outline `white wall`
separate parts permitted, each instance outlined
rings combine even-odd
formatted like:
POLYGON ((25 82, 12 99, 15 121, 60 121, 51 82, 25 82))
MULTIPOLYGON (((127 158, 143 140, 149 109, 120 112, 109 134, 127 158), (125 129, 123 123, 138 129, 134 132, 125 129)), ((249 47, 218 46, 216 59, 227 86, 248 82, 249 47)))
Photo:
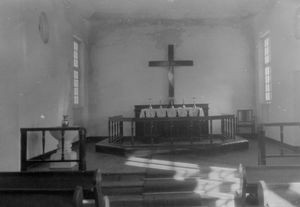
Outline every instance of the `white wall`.
MULTIPOLYGON (((299 106, 300 102, 299 95, 300 67, 299 69, 300 61, 299 57, 300 51, 300 40, 295 38, 295 28, 296 11, 300 4, 292 0, 287 0, 285 1, 277 1, 277 3, 266 12, 260 15, 255 19, 256 37, 256 51, 257 57, 256 66, 258 87, 256 93, 258 116, 259 122, 300 122, 300 110, 299 106), (272 78, 272 102, 269 104, 265 104, 263 100, 263 80, 262 55, 262 51, 260 39, 262 35, 267 32, 269 32, 271 40, 271 56, 272 78)), ((288 144, 300 146, 299 133, 300 135, 299 127, 290 127, 285 130, 286 140, 288 144)), ((267 131, 267 135, 275 139, 279 140, 279 129, 273 128, 269 128, 267 131)))
MULTIPOLYGON (((62 115, 66 113, 72 115, 71 92, 72 69, 72 43, 73 33, 85 40, 87 39, 88 28, 85 22, 77 20, 77 27, 73 26, 70 20, 71 14, 62 2, 57 0, 37 1, 39 0, 4 0, 0 2, 0 45, 0 64, 1 68, 0 73, 0 117, 0 170, 18 170, 20 159, 20 136, 19 129, 22 127, 41 127, 56 126, 61 125, 62 115), (42 11, 46 13, 48 17, 50 33, 49 41, 47 44, 43 43, 39 35, 39 16, 42 11), (40 118, 43 114, 45 118, 40 118)), ((36 140, 31 141, 29 156, 36 156, 41 150, 41 144, 36 140)), ((54 141, 50 141, 46 147, 48 150, 56 148, 54 141)))
POLYGON ((172 21, 166 24, 151 22, 140 22, 128 24, 111 24, 99 23, 97 32, 94 36, 94 44, 91 51, 91 58, 92 70, 90 74, 90 123, 89 132, 93 135, 103 136, 107 135, 107 121, 109 116, 118 115, 133 116, 133 107, 137 104, 147 104, 150 97, 153 104, 158 104, 160 100, 167 104, 168 88, 167 69, 158 67, 148 67, 148 62, 152 60, 167 60, 167 44, 175 44, 175 59, 188 60, 194 60, 194 67, 175 67, 175 102, 182 103, 183 98, 186 103, 192 103, 195 96, 198 103, 209 103, 210 109, 210 114, 234 114, 238 108, 254 108, 254 62, 251 45, 251 37, 247 34, 248 30, 243 24, 244 22, 236 23, 216 22, 190 22, 188 20, 177 23, 172 21))

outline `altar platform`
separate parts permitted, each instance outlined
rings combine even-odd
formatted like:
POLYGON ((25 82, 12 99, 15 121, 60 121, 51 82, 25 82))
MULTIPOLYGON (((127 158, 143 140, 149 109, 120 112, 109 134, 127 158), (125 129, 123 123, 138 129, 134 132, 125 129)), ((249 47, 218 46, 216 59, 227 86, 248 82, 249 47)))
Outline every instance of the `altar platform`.
POLYGON ((96 152, 107 153, 112 154, 125 155, 137 152, 138 151, 144 150, 167 151, 185 151, 185 150, 208 154, 213 153, 224 152, 236 150, 243 150, 248 149, 249 143, 247 139, 237 136, 233 139, 224 139, 220 136, 215 135, 213 138, 213 142, 211 144, 211 139, 205 138, 198 139, 194 139, 192 143, 190 140, 182 140, 184 139, 177 140, 172 143, 168 140, 164 141, 160 141, 159 143, 153 143, 135 142, 133 145, 129 137, 125 137, 123 142, 114 143, 110 143, 108 138, 96 143, 95 148, 96 152))

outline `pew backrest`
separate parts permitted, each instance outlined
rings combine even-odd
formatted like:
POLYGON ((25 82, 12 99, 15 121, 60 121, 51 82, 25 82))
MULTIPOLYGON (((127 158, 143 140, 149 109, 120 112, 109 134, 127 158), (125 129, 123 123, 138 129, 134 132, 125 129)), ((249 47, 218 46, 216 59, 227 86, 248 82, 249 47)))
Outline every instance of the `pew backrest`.
POLYGON ((47 190, 45 189, 41 190, 35 189, 27 190, 23 189, 7 190, 6 191, 2 190, 0 192, 0 206, 5 207, 16 207, 14 206, 23 207, 83 207, 83 191, 81 186, 77 186, 72 190, 47 190))
MULTIPOLYGON (((81 186, 83 193, 83 197, 86 199, 101 200, 103 196, 101 189, 101 173, 99 169, 94 171, 41 171, 33 172, 29 171, 21 172, 0 172, 0 192, 33 192, 37 191, 44 192, 73 192, 76 186, 81 186)), ((98 203, 102 204, 103 202, 98 203)))

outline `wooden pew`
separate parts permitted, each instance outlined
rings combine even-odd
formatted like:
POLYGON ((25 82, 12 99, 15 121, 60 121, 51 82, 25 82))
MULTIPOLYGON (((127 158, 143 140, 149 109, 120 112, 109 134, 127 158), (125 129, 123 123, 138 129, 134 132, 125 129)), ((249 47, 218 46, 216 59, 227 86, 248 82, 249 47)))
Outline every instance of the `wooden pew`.
POLYGON ((246 203, 254 205, 268 204, 270 206, 275 206, 276 201, 282 205, 281 201, 294 202, 300 202, 292 192, 289 188, 290 186, 295 187, 295 186, 300 188, 299 182, 300 180, 300 176, 299 172, 300 170, 300 166, 249 166, 244 168, 246 173, 244 183, 245 189, 243 195, 246 201, 246 203), (274 196, 278 194, 278 197, 274 196))
POLYGON ((83 207, 83 194, 82 187, 78 186, 73 190, 61 190, 55 189, 57 190, 51 189, 50 190, 44 189, 28 189, 30 190, 22 189, 12 189, 0 191, 0 206, 5 207, 42 207, 83 207))
MULTIPOLYGON (((65 193, 70 195, 70 192, 74 192, 74 189, 79 185, 82 189, 82 195, 83 199, 89 199, 94 201, 96 207, 105 207, 105 198, 102 193, 101 184, 102 179, 100 170, 95 171, 59 171, 23 172, 0 172, 0 192, 1 196, 7 195, 8 192, 13 193, 26 193, 30 198, 29 194, 32 193, 41 192, 44 196, 48 193, 52 194, 56 194, 65 193)), ((80 194, 77 191, 75 191, 77 195, 80 194)))

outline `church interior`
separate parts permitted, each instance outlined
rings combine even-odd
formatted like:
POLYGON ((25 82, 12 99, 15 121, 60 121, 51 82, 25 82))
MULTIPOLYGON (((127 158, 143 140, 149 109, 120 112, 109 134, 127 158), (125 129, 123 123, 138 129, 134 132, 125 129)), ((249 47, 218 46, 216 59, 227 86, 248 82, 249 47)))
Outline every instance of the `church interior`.
POLYGON ((293 207, 300 206, 300 167, 299 162, 300 136, 300 74, 298 52, 300 55, 300 2, 296 0, 73 0, 0 0, 0 7, 0 148, 0 206, 99 206, 125 207, 130 206, 223 207, 246 206, 293 207))

